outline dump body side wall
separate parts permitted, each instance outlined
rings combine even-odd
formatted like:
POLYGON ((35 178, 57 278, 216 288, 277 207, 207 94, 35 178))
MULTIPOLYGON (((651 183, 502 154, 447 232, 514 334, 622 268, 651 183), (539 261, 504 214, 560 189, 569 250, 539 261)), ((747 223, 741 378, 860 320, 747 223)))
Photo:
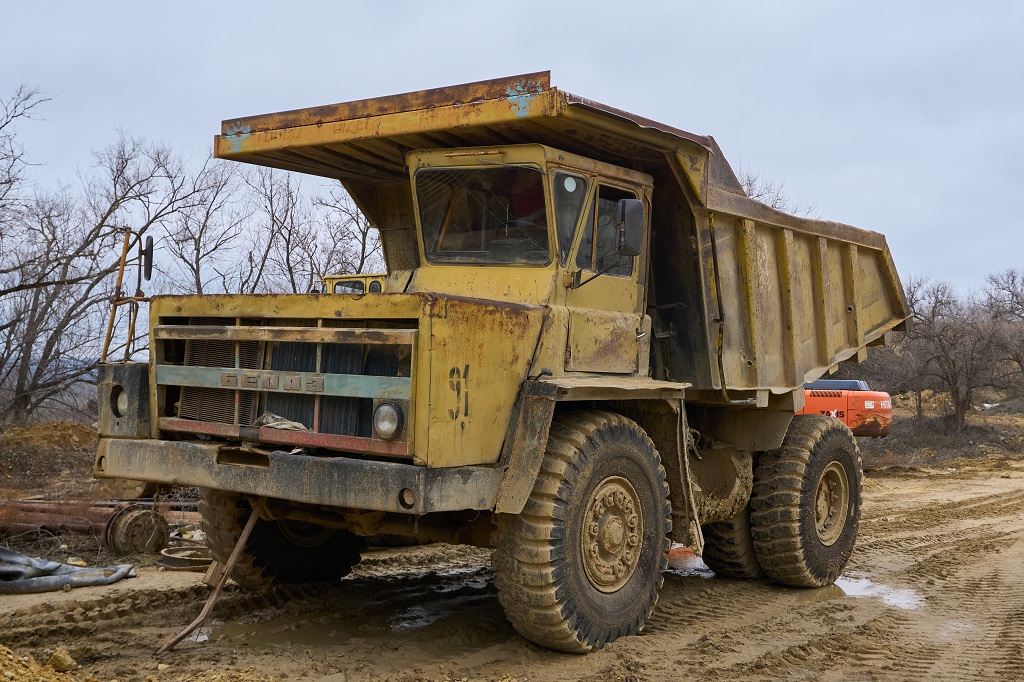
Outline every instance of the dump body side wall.
POLYGON ((655 313, 660 326, 667 378, 692 383, 697 391, 718 391, 724 386, 730 391, 766 391, 776 394, 793 391, 847 359, 863 355, 865 346, 899 325, 906 318, 906 305, 884 241, 869 239, 854 241, 840 230, 821 229, 811 233, 782 221, 760 220, 719 210, 687 209, 662 185, 655 208, 671 215, 656 221, 653 234, 655 313), (721 369, 717 366, 720 345, 721 369))

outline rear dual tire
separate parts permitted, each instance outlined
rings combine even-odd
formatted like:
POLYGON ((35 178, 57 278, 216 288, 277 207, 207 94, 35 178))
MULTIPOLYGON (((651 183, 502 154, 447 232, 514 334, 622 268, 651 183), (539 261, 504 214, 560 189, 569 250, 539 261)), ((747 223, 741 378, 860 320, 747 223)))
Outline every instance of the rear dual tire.
POLYGON ((701 559, 716 575, 736 579, 763 579, 767 577, 761 567, 757 557, 751 533, 750 520, 750 509, 748 504, 735 516, 724 521, 708 524, 702 527, 705 543, 701 559))
POLYGON ((837 419, 821 415, 796 415, 780 449, 761 455, 755 474, 750 517, 752 544, 761 568, 774 582, 801 587, 819 587, 833 584, 846 566, 854 548, 858 531, 863 482, 861 454, 849 427, 837 419))

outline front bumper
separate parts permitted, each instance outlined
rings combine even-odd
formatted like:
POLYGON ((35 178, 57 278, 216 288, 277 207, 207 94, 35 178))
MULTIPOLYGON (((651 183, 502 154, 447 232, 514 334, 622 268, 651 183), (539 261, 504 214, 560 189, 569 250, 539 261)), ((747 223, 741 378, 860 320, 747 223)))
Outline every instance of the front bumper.
POLYGON ((93 474, 98 478, 127 478, 164 484, 208 488, 257 495, 315 505, 422 515, 430 512, 493 509, 502 470, 487 466, 470 466, 432 469, 420 465, 362 460, 345 457, 316 457, 273 452, 255 464, 234 462, 223 454, 230 451, 217 444, 147 439, 118 439, 100 438, 93 474), (409 505, 409 494, 402 491, 411 491, 413 503, 409 505))

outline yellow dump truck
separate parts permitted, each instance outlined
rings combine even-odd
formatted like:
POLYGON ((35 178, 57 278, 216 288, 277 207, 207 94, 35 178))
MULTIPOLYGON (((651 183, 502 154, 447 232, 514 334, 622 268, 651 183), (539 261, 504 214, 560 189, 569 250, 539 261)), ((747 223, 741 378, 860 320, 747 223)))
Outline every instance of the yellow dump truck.
POLYGON ((382 293, 386 279, 386 274, 373 273, 375 274, 354 274, 325 276, 323 279, 324 293, 349 294, 382 293))
POLYGON ((490 547, 500 601, 516 630, 540 646, 583 653, 640 630, 656 605, 671 543, 689 545, 718 574, 805 586, 828 585, 843 571, 857 536, 862 484, 860 450, 845 424, 819 415, 793 416, 803 406, 803 386, 886 339, 909 316, 904 294, 883 235, 849 226, 783 214, 746 197, 717 142, 559 90, 544 73, 224 121, 214 145, 217 157, 339 180, 380 233, 388 274, 381 294, 158 296, 150 304, 151 362, 103 366, 97 475, 203 488, 201 510, 214 557, 223 564, 240 544, 231 577, 244 586, 338 578, 358 562, 368 536, 383 533, 490 547))

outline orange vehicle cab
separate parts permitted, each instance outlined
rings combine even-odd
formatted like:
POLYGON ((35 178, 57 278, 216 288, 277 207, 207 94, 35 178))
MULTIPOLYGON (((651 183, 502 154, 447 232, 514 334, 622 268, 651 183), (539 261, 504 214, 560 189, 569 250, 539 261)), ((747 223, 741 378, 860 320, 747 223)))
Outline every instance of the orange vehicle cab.
POLYGON ((892 406, 890 394, 880 391, 872 391, 866 382, 858 380, 819 380, 805 385, 805 407, 797 414, 820 414, 836 417, 848 425, 855 436, 882 437, 890 433, 892 422, 892 406))

